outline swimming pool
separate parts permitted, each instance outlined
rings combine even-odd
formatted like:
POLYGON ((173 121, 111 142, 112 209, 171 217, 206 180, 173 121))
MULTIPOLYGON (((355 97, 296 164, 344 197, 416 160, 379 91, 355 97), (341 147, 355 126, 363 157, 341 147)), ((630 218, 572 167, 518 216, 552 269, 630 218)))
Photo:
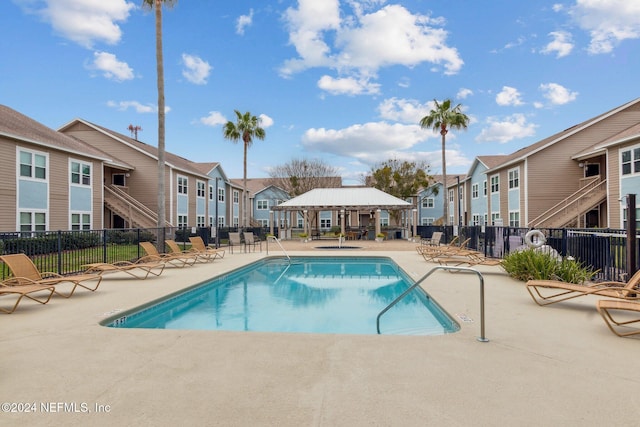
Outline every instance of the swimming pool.
MULTIPOLYGON (((382 310, 414 282, 388 257, 292 257, 291 262, 279 256, 260 260, 242 268, 145 306, 105 320, 102 325, 117 328, 190 329, 206 330, 294 332, 352 334, 376 334, 376 316, 382 310)), ((431 297, 418 287, 381 317, 381 334, 438 335, 458 331, 459 326, 431 297)))

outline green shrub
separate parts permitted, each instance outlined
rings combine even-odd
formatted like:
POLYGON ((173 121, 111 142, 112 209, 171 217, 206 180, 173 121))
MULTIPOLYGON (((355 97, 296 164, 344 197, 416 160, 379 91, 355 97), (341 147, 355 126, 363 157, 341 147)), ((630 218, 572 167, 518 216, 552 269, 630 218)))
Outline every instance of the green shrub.
POLYGON ((534 248, 521 251, 517 251, 509 254, 503 260, 503 267, 508 274, 515 279, 523 281, 534 280, 559 280, 571 283, 582 283, 591 279, 597 273, 592 268, 570 258, 559 259, 547 252, 536 251, 534 248))

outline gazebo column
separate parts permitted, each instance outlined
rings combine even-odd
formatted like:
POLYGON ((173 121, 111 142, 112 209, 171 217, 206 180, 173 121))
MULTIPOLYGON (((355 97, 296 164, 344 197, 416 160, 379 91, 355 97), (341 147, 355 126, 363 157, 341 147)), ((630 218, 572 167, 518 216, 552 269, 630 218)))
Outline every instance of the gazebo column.
POLYGON ((274 220, 275 214, 274 216, 274 211, 271 210, 269 214, 270 214, 270 222, 269 233, 272 235, 274 235, 274 220))
POLYGON ((308 220, 308 212, 307 210, 303 210, 303 232, 307 234, 307 236, 311 237, 311 230, 309 229, 308 220))
POLYGON ((346 232, 345 227, 345 210, 343 209, 339 211, 341 227, 341 232, 343 236, 347 234, 344 233, 346 232))
POLYGON ((375 233, 374 238, 378 236, 377 235, 381 233, 380 223, 381 211, 380 209, 376 209, 375 212, 374 221, 375 219, 375 233))
POLYGON ((412 236, 414 240, 414 242, 417 234, 417 209, 413 208, 415 209, 412 209, 412 213, 413 229, 413 234, 412 236))

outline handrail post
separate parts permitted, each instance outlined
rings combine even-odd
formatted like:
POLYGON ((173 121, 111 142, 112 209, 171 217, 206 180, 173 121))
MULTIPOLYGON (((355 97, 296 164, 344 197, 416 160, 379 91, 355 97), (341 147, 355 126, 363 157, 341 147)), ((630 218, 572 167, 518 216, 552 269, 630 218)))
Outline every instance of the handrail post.
POLYGON ((480 342, 489 342, 485 335, 485 321, 484 298, 484 279, 482 275, 479 271, 469 267, 449 266, 436 266, 428 272, 406 290, 379 313, 376 319, 377 334, 380 334, 380 317, 401 300, 418 286, 436 270, 459 271, 464 271, 473 273, 478 276, 480 283, 480 336, 476 338, 480 342))

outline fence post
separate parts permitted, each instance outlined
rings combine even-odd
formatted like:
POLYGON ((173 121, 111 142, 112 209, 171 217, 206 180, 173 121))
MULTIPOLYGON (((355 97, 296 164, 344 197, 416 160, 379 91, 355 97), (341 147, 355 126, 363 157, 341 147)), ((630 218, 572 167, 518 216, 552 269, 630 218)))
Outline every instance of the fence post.
POLYGON ((57 236, 58 236, 57 241, 57 247, 58 251, 57 264, 58 274, 62 274, 62 231, 58 229, 57 236))
POLYGON ((637 229, 636 206, 636 194, 627 194, 627 225, 626 229, 627 239, 627 245, 626 249, 627 253, 627 278, 630 279, 637 270, 636 259, 636 235, 637 229))

